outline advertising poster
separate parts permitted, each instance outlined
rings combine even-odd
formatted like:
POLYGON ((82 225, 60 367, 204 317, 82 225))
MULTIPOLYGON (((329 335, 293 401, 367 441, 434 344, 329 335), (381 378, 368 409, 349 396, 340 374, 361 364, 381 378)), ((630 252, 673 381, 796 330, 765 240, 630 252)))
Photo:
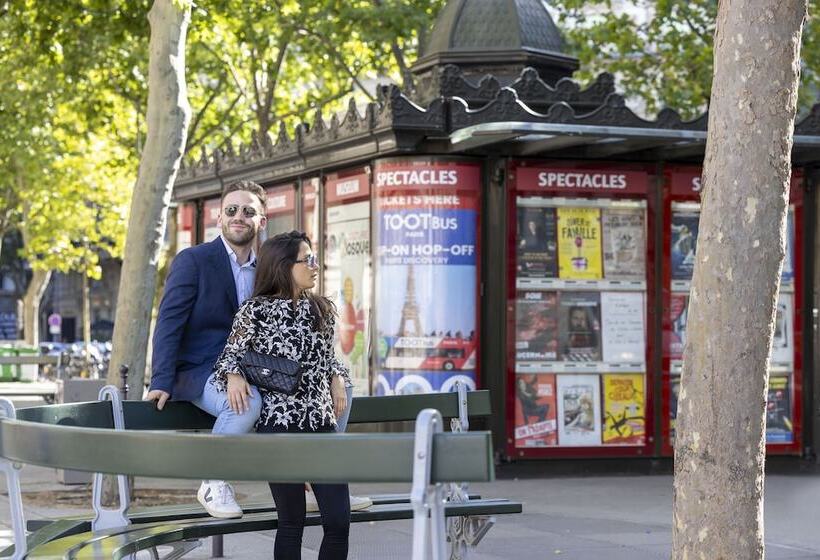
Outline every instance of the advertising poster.
POLYGON ((555 208, 538 208, 518 207, 517 263, 517 276, 522 277, 554 278, 558 277, 557 262, 556 217, 555 208))
MULTIPOLYGON (((279 234, 294 230, 296 226, 295 184, 289 184, 266 189, 266 212, 267 222, 265 231, 260 233, 260 242, 279 234)), ((310 239, 315 242, 315 239, 310 239)))
POLYGON ((680 387, 680 379, 679 375, 674 377, 670 378, 670 409, 669 407, 670 415, 670 442, 674 442, 678 403, 680 387))
POLYGON ((376 249, 375 253, 377 356, 376 394, 400 394, 454 390, 456 380, 463 382, 471 389, 476 388, 477 322, 477 217, 479 204, 480 168, 477 164, 426 159, 402 158, 378 161, 374 169, 376 249))
POLYGON ((596 292, 561 292, 559 299, 559 359, 563 361, 582 362, 601 361, 601 294, 596 292))
POLYGON ((612 279, 644 280, 646 275, 646 248, 644 216, 643 208, 628 209, 606 208, 602 211, 604 278, 612 279))
POLYGON ((602 279, 601 211, 597 208, 562 208, 557 208, 557 222, 559 269, 559 277, 566 279, 602 279))
POLYGON ((555 374, 533 374, 531 375, 520 375, 516 377, 516 406, 515 443, 516 447, 539 447, 557 445, 557 420, 555 374))
POLYGON ((599 295, 601 300, 603 361, 616 363, 621 362, 645 363, 645 357, 644 292, 603 292, 599 295))
POLYGON ((177 231, 176 248, 177 253, 193 245, 194 240, 194 236, 195 206, 190 203, 180 203, 176 211, 176 227, 177 231))
POLYGON ((792 443, 794 439, 792 420, 790 390, 788 377, 770 377, 766 407, 766 443, 792 443))
POLYGON ((206 200, 203 205, 203 242, 207 243, 213 240, 221 234, 221 230, 217 223, 221 211, 220 198, 206 200))
POLYGON ((517 297, 516 308, 516 361, 553 361, 558 359, 558 297, 557 292, 542 292, 520 292, 517 297))
POLYGON ((598 375, 557 375, 558 432, 560 446, 597 446, 601 444, 601 420, 600 379, 598 375))
POLYGON ((793 302, 792 295, 787 293, 780 293, 778 299, 775 323, 775 330, 773 338, 771 363, 780 364, 792 364, 794 359, 793 328, 793 302))
POLYGON ((664 330, 665 345, 667 356, 672 359, 681 359, 685 341, 685 336, 688 308, 688 302, 689 298, 688 293, 671 293, 669 314, 670 326, 670 330, 664 330))
POLYGON ((794 216, 794 210, 790 207, 787 216, 786 243, 786 249, 781 276, 781 282, 786 284, 794 282, 794 245, 795 241, 794 216))
POLYGON ((370 394, 367 345, 369 338, 368 326, 371 278, 370 255, 370 206, 368 201, 329 207, 327 213, 325 259, 325 295, 333 300, 336 305, 338 314, 336 333, 337 337, 335 348, 336 357, 341 360, 349 367, 356 396, 370 394))
POLYGON ((671 228, 671 267, 673 280, 691 280, 695 262, 695 256, 699 222, 699 212, 691 211, 673 210, 671 228))
POLYGON ((604 409, 604 420, 603 443, 614 445, 645 445, 645 425, 644 376, 640 374, 604 374, 603 379, 604 409))
POLYGON ((307 235, 315 247, 319 246, 317 236, 319 229, 318 192, 320 182, 318 178, 312 178, 303 181, 302 186, 303 207, 302 208, 302 229, 307 235))

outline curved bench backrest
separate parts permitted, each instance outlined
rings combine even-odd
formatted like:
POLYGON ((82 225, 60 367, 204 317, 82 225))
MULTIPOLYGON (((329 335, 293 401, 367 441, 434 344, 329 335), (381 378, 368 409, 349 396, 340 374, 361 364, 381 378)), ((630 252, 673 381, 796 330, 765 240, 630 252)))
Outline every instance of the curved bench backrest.
MULTIPOLYGON (((443 418, 459 417, 458 393, 435 393, 431 394, 366 397, 354 397, 349 424, 406 421, 414 421, 421 410, 431 408, 439 410, 443 418)), ((215 419, 189 402, 168 402, 162 411, 157 411, 153 402, 137 401, 123 401, 124 428, 131 430, 211 430, 215 419)), ((16 412, 19 420, 55 425, 110 429, 114 428, 110 402, 86 402, 43 406, 20 409, 16 412)), ((468 411, 471 418, 485 417, 491 414, 489 391, 468 391, 468 411)))

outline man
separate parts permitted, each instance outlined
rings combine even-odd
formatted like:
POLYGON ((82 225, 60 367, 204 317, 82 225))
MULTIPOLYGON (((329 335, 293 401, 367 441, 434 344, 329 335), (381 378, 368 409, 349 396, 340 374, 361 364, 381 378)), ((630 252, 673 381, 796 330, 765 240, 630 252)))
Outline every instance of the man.
MULTIPOLYGON (((247 384, 242 385, 241 394, 219 393, 209 381, 213 367, 224 347, 238 306, 252 294, 255 272, 257 239, 267 222, 265 214, 265 192, 261 186, 251 181, 241 181, 227 186, 222 193, 218 224, 222 234, 211 242, 185 249, 174 258, 166 283, 153 338, 152 379, 146 399, 155 401, 160 411, 169 399, 189 401, 217 418, 212 432, 216 434, 243 434, 252 430, 261 412, 261 399, 257 389, 247 384)), ((207 480, 202 482, 196 497, 210 515, 222 518, 242 517, 242 510, 236 502, 232 488, 225 481, 207 480)))

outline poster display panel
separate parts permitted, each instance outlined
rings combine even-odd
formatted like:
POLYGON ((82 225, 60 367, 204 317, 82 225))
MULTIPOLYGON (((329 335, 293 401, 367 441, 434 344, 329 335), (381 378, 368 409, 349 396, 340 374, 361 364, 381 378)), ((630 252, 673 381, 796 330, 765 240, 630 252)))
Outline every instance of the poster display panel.
POLYGON ((558 356, 558 292, 550 291, 546 292, 534 291, 532 292, 519 292, 516 304, 516 360, 555 361, 558 356))
POLYGON ((559 355, 561 360, 575 362, 601 361, 602 356, 601 347, 601 294, 597 292, 562 292, 559 297, 559 355))
POLYGON ((604 414, 604 420, 603 443, 607 445, 643 445, 645 441, 645 404, 644 375, 639 374, 603 374, 604 414))
POLYGON ((646 336, 644 318, 645 313, 644 292, 601 292, 601 301, 603 352, 603 361, 608 362, 645 362, 645 342, 646 336))
POLYGON ((557 443, 557 417, 555 375, 551 374, 532 374, 516 376, 515 441, 516 447, 537 447, 552 446, 557 443))
POLYGON ((477 320, 477 243, 480 176, 480 166, 472 163, 441 160, 409 159, 380 160, 374 167, 376 256, 376 331, 377 349, 376 394, 399 394, 453 390, 456 381, 463 381, 471 390, 476 388, 477 320))
POLYGON ((600 208, 580 208, 558 207, 557 214, 559 277, 567 279, 602 279, 601 213, 600 208))
POLYGON ((302 229, 307 235, 315 247, 319 246, 317 235, 319 231, 319 186, 320 182, 318 178, 311 178, 303 181, 302 186, 302 229))
POLYGON ((605 279, 644 280, 646 275, 646 244, 645 213, 643 209, 613 208, 604 208, 602 213, 604 271, 605 279))
POLYGON ((557 375, 558 435, 560 446, 597 446, 601 444, 601 416, 600 379, 598 375, 557 375))
POLYGON ((368 362, 369 316, 371 296, 370 229, 370 207, 369 200, 329 207, 327 211, 324 278, 324 293, 335 303, 338 314, 335 345, 336 357, 349 367, 355 396, 370 395, 370 384, 368 362))
POLYGON ((538 208, 518 207, 517 275, 521 277, 553 278, 558 277, 556 227, 556 208, 538 208))
POLYGON ((774 376, 770 378, 766 406, 766 443, 793 443, 794 435, 792 419, 790 386, 788 377, 774 376))

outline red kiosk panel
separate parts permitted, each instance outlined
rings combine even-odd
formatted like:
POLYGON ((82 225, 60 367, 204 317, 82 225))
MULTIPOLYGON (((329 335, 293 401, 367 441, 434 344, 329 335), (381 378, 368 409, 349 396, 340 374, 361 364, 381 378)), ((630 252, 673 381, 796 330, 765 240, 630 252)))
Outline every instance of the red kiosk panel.
MULTIPOLYGON (((666 172, 664 195, 663 296, 664 307, 662 345, 662 451, 664 455, 672 455, 673 451, 677 398, 680 383, 681 361, 685 337, 688 300, 697 239, 700 207, 701 167, 673 167, 666 172)), ((802 177, 796 173, 792 179, 787 227, 787 249, 782 273, 771 361, 769 389, 767 405, 767 452, 773 454, 797 454, 801 452, 802 428, 802 261, 799 257, 802 253, 802 228, 803 218, 802 177)))
POLYGON ((516 457, 565 457, 632 456, 651 454, 653 435, 653 376, 648 366, 653 349, 652 263, 654 211, 649 193, 650 174, 638 166, 528 162, 513 162, 509 170, 509 253, 511 257, 508 280, 508 388, 507 395, 508 455, 516 457))

